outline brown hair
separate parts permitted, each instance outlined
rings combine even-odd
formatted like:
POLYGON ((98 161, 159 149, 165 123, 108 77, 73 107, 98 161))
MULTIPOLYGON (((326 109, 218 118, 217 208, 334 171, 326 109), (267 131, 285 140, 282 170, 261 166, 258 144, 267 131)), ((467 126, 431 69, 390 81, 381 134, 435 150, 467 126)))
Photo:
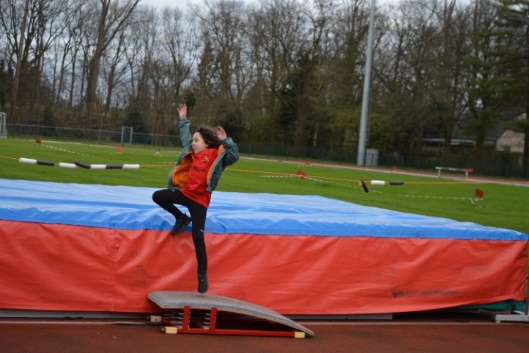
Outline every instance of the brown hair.
POLYGON ((220 144, 220 141, 217 135, 216 129, 208 125, 201 124, 196 127, 195 132, 198 132, 202 137, 204 141, 209 148, 218 148, 220 144))

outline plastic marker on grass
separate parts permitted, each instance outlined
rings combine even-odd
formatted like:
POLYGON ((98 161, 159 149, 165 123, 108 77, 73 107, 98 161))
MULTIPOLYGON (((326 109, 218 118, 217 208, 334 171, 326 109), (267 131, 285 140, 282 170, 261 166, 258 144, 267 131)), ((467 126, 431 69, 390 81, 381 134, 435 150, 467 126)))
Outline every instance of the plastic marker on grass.
POLYGON ((25 158, 19 158, 19 162, 25 164, 34 164, 50 166, 54 166, 55 164, 54 162, 38 160, 25 158))
POLYGON ((402 181, 389 181, 389 185, 396 185, 396 186, 400 185, 404 185, 404 182, 402 181))
MULTIPOLYGON (((56 165, 54 162, 37 160, 33 159, 25 158, 19 158, 20 163, 37 165, 54 166, 56 165)), ((58 166, 62 168, 66 168, 75 169, 77 165, 70 163, 65 163, 59 162, 58 166)))
POLYGON ((366 184, 363 180, 360 180, 359 183, 365 192, 366 194, 367 192, 368 194, 369 190, 366 184))
POLYGON ((91 164, 89 168, 90 169, 97 169, 95 170, 107 169, 106 166, 107 165, 101 164, 91 164))
POLYGON ((140 165, 138 164, 125 164, 121 165, 117 164, 88 164, 82 163, 78 161, 75 161, 75 165, 87 169, 101 170, 108 169, 140 169, 140 165))
MULTIPOLYGON (((386 185, 386 181, 380 180, 371 180, 371 185, 386 185)), ((404 185, 404 182, 400 181, 389 181, 388 185, 404 185)))
POLYGON ((371 185, 385 185, 385 181, 381 180, 371 180, 371 185))
POLYGON ((66 163, 60 162, 57 164, 53 162, 26 158, 19 158, 19 162, 25 164, 39 165, 52 166, 58 166, 62 168, 74 169, 78 167, 89 169, 103 170, 110 169, 140 169, 140 165, 138 164, 87 164, 76 161, 73 163, 66 163))
POLYGON ((19 158, 19 162, 21 163, 28 164, 36 164, 37 162, 37 160, 33 159, 23 158, 19 158))
POLYGON ((73 163, 66 163, 60 162, 59 165, 59 167, 63 168, 74 169, 76 168, 76 165, 73 163))

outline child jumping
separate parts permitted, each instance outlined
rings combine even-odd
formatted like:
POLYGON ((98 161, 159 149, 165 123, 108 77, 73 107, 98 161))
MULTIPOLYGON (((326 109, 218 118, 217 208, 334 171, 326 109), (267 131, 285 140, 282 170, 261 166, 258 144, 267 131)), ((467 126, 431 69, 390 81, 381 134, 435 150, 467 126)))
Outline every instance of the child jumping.
POLYGON ((221 126, 213 127, 205 125, 199 125, 192 136, 189 128, 190 122, 187 118, 187 107, 184 103, 176 107, 179 115, 179 124, 180 136, 183 148, 182 152, 175 166, 168 175, 168 188, 155 191, 152 196, 153 201, 175 217, 176 221, 171 234, 176 235, 183 231, 188 224, 192 222, 192 235, 198 266, 198 293, 205 293, 209 288, 207 276, 207 257, 204 233, 207 211, 211 198, 211 194, 218 184, 222 172, 226 167, 235 163, 239 158, 238 145, 229 137, 221 126), (174 204, 185 206, 189 211, 190 217, 182 213, 174 204))

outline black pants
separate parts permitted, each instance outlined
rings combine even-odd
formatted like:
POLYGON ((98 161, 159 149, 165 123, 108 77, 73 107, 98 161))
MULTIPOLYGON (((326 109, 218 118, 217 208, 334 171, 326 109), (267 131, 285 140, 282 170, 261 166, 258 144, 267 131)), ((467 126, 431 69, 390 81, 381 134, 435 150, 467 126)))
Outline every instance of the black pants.
POLYGON ((196 257, 198 265, 198 274, 202 275, 206 275, 207 271, 207 256, 204 235, 204 231, 207 212, 207 208, 191 200, 182 194, 180 190, 163 189, 155 191, 152 196, 153 201, 165 210, 173 215, 177 221, 182 216, 182 212, 174 205, 177 204, 187 207, 190 213, 192 225, 192 237, 195 249, 196 257))

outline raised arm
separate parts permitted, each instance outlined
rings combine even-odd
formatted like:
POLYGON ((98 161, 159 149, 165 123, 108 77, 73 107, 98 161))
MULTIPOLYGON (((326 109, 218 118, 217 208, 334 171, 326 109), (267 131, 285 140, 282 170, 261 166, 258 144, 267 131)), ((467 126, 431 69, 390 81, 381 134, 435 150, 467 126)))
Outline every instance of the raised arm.
POLYGON ((179 104, 177 108, 177 111, 179 115, 180 120, 182 120, 186 118, 187 114, 187 105, 185 104, 179 104))
POLYGON ((227 138, 227 135, 224 129, 220 126, 216 126, 215 128, 217 133, 217 136, 218 138, 221 143, 227 138))
POLYGON ((189 127, 191 122, 187 118, 187 104, 180 104, 177 106, 177 110, 179 117, 179 124, 178 122, 179 127, 180 137, 183 148, 182 154, 186 153, 191 150, 192 136, 189 127))

